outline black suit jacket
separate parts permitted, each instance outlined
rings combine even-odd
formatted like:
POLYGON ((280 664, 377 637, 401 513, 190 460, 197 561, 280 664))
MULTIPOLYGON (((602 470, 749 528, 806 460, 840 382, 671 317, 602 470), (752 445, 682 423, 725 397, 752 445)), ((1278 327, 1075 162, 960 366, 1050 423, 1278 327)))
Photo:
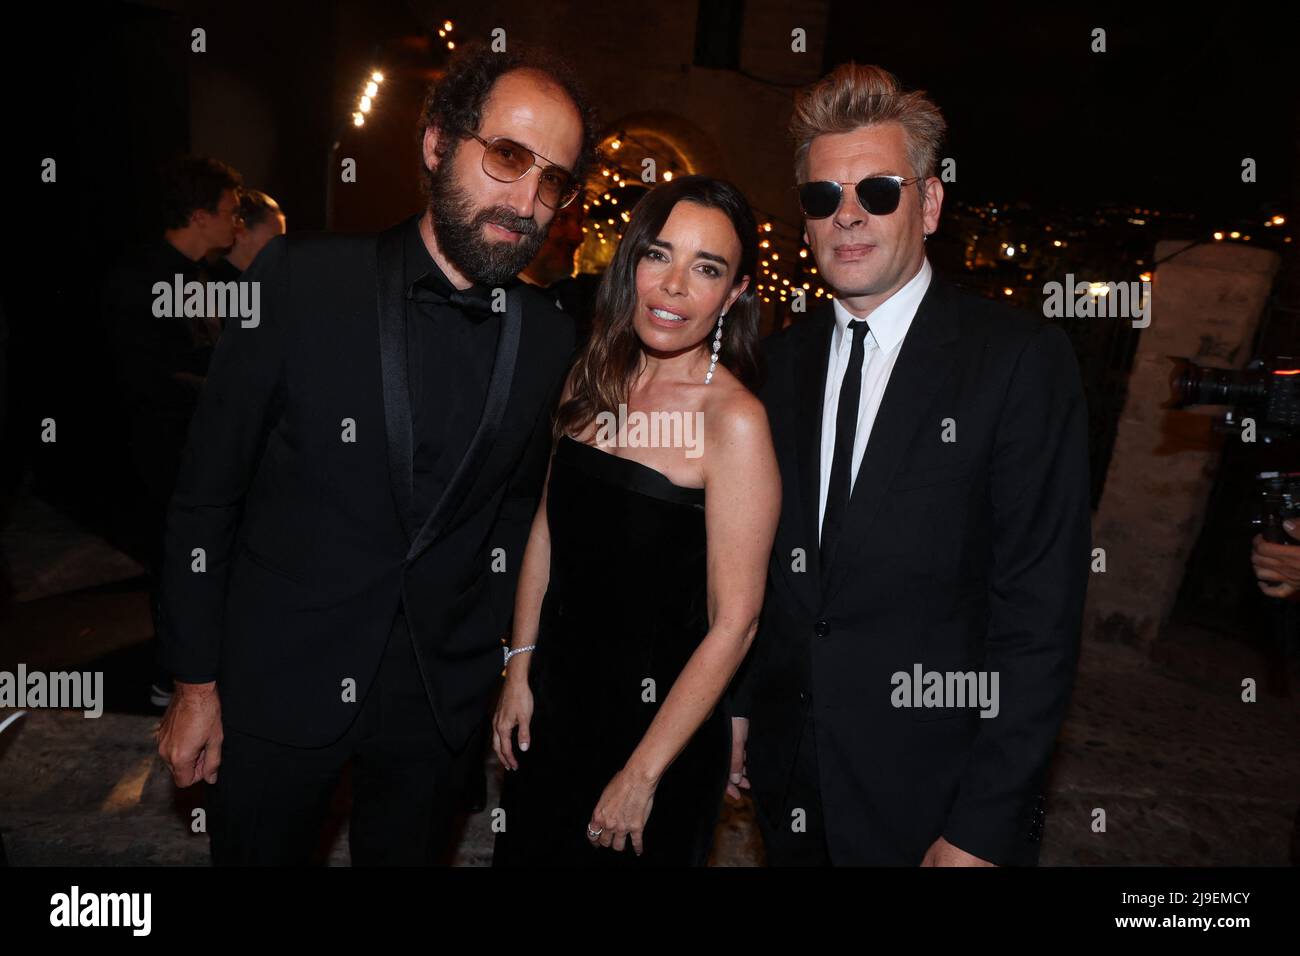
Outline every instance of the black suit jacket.
POLYGON ((828 844, 835 864, 916 864, 940 834, 962 849, 998 864, 1035 863, 1044 812, 1044 778, 1075 674, 1090 545, 1086 410, 1075 356, 1063 331, 995 302, 966 294, 934 276, 904 340, 865 450, 834 563, 823 575, 818 558, 818 484, 822 403, 834 318, 829 302, 800 323, 766 340, 768 374, 762 393, 772 427, 785 492, 763 615, 753 650, 729 692, 734 713, 750 717, 747 758, 753 794, 777 826, 790 825, 785 798, 806 709, 812 707, 828 844), (895 708, 893 673, 997 670, 1001 713, 983 719, 976 708, 895 708), (956 442, 943 441, 945 419, 953 419, 956 442))
POLYGON ((261 283, 261 322, 250 329, 232 317, 221 337, 196 411, 168 519, 163 588, 163 662, 180 681, 217 681, 226 723, 242 731, 296 746, 319 746, 335 740, 345 731, 372 683, 399 604, 405 612, 440 729, 450 745, 459 749, 482 719, 501 667, 501 639, 508 630, 518 569, 544 478, 550 443, 551 414, 574 346, 573 321, 525 284, 511 285, 482 416, 465 457, 430 515, 412 515, 412 433, 408 386, 400 226, 377 236, 305 235, 273 239, 241 278, 261 283), (203 549, 204 570, 197 570, 195 549, 203 549), (356 440, 343 440, 350 424, 356 440), (502 556, 506 571, 492 570, 502 556))

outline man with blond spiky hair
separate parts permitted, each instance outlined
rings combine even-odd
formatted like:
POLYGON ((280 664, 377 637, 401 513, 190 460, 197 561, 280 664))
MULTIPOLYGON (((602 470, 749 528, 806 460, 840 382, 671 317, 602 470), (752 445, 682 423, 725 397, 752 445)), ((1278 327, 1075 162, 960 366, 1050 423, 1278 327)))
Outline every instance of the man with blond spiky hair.
POLYGON ((835 297, 767 341, 768 377, 762 394, 771 422, 785 491, 763 618, 749 661, 733 684, 733 794, 752 788, 769 863, 776 865, 996 865, 1036 863, 1045 811, 1045 777, 1075 674, 1090 545, 1086 410, 1077 364, 1065 334, 1038 318, 963 292, 931 273, 924 242, 938 227, 944 187, 933 172, 946 121, 924 92, 907 92, 881 67, 848 63, 799 94, 791 125, 804 237, 835 297))

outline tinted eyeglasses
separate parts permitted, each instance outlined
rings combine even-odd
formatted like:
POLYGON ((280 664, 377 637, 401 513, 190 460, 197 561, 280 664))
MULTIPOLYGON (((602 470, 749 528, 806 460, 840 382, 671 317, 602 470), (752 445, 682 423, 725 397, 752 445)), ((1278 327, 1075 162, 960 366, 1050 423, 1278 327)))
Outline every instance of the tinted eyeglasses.
POLYGON ((806 218, 820 219, 832 216, 838 209, 842 198, 844 186, 854 186, 859 202, 866 211, 873 215, 887 215, 893 213, 899 205, 902 186, 921 181, 921 177, 907 178, 892 175, 867 177, 854 184, 831 181, 813 181, 800 184, 796 187, 802 212, 806 218))
POLYGON ((581 186, 568 171, 512 140, 500 136, 487 140, 470 131, 466 131, 462 134, 473 138, 485 147, 481 166, 486 174, 500 182, 511 183, 520 180, 535 166, 541 170, 538 189, 538 199, 550 209, 559 209, 568 205, 578 194, 581 186), (539 157, 549 163, 544 167, 536 162, 539 157))

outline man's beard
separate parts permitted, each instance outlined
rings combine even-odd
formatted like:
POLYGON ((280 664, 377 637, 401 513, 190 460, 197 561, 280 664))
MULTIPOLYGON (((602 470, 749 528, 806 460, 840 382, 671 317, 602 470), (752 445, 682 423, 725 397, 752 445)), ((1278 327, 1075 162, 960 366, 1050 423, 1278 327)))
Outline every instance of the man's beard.
POLYGON ((448 154, 431 174, 429 204, 434 233, 441 251, 456 268, 474 282, 490 287, 503 286, 516 277, 532 260, 545 240, 547 230, 539 227, 535 219, 518 217, 508 207, 498 206, 476 211, 469 193, 453 180, 451 169, 453 156, 448 154), (520 233, 522 237, 515 242, 484 239, 483 226, 489 222, 520 233))

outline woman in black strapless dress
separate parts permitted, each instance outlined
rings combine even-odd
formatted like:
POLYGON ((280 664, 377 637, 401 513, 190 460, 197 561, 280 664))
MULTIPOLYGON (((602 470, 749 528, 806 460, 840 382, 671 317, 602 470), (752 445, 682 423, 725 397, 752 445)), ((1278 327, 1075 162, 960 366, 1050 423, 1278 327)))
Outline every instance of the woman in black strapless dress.
MULTIPOLYGON (((707 579, 703 489, 680 488, 654 469, 564 436, 558 441, 549 482, 547 511, 551 544, 551 572, 529 677, 535 703, 531 726, 532 747, 518 757, 519 771, 507 774, 503 799, 506 827, 496 843, 497 863, 509 863, 518 843, 520 856, 556 862, 636 861, 637 856, 594 849, 584 830, 600 793, 626 762, 649 727, 657 707, 708 630, 705 583, 707 579)), ((704 864, 729 770, 731 735, 729 717, 716 707, 661 779, 645 834, 643 861, 704 864)))
POLYGON ((756 264, 756 228, 744 198, 727 183, 690 175, 657 188, 641 200, 598 293, 594 332, 562 395, 549 476, 521 569, 506 682, 494 722, 494 746, 506 771, 502 790, 503 829, 497 836, 493 865, 625 866, 706 864, 731 765, 731 721, 721 697, 754 636, 779 505, 780 482, 762 405, 743 385, 752 379, 757 314, 748 281, 756 264), (708 425, 694 448, 646 449, 600 428, 610 392, 586 383, 613 381, 612 390, 629 409, 678 411, 708 425))

